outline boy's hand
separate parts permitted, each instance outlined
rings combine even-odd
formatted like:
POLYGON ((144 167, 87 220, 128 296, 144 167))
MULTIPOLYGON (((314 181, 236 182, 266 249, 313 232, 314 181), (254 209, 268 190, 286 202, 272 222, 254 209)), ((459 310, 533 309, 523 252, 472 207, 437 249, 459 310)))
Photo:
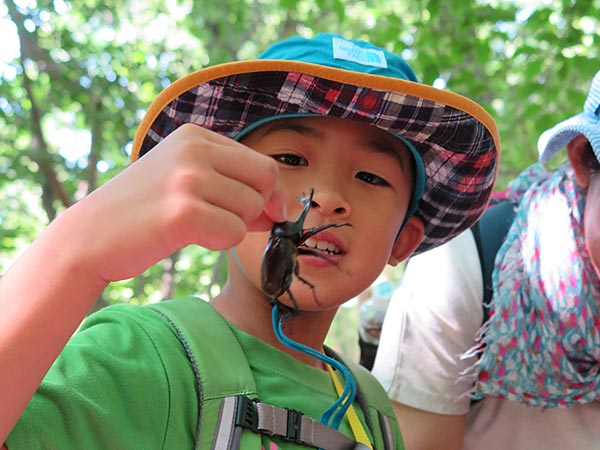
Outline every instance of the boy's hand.
POLYGON ((197 244, 213 250, 226 249, 239 243, 248 231, 267 230, 276 222, 285 220, 283 193, 278 183, 278 169, 275 161, 235 141, 195 125, 188 124, 180 127, 151 151, 114 178, 67 211, 62 219, 71 222, 65 229, 73 235, 75 245, 79 245, 84 261, 107 282, 136 276, 161 259, 190 244, 197 244))

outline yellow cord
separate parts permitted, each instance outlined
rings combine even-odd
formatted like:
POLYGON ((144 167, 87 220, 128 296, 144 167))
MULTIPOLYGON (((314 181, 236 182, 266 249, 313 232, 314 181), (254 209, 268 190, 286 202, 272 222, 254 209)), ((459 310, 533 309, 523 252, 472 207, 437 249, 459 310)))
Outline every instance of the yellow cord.
MULTIPOLYGON (((372 445, 365 430, 352 405, 351 404, 347 412, 347 416, 353 433, 356 441, 365 445, 371 450, 373 450, 372 445)), ((339 380, 333 369, 332 369, 330 365, 326 364, 327 369, 333 381, 338 396, 341 396, 343 389, 339 380)))

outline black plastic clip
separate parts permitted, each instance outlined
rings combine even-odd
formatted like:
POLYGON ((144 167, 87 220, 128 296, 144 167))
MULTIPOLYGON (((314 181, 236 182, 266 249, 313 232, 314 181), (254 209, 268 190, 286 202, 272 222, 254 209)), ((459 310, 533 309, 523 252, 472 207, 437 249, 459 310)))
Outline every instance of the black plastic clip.
POLYGON ((281 439, 298 444, 302 443, 301 438, 301 426, 302 418, 303 414, 299 411, 286 408, 287 412, 287 430, 286 435, 281 437, 281 439))
POLYGON ((251 399, 242 395, 236 396, 236 410, 235 425, 250 429, 254 432, 258 432, 258 416, 256 404, 259 399, 251 399))

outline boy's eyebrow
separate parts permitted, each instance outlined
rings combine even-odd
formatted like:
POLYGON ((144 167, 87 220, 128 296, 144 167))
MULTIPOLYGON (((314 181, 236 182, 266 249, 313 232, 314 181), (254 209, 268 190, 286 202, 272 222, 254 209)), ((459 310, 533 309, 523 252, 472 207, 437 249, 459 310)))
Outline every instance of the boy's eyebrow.
POLYGON ((272 126, 265 130, 264 136, 275 131, 285 130, 296 132, 299 134, 312 136, 313 137, 320 138, 321 136, 318 130, 309 126, 290 120, 274 121, 272 126))
POLYGON ((409 152, 404 143, 397 138, 391 136, 392 139, 398 140, 398 142, 393 144, 386 140, 372 139, 367 142, 367 146, 374 150, 375 152, 390 155, 395 157, 398 161, 403 171, 405 170, 405 164, 400 152, 409 152))
MULTIPOLYGON (((408 151, 404 143, 390 134, 389 139, 379 138, 370 138, 365 141, 365 145, 373 151, 379 153, 390 155, 395 157, 398 161, 403 171, 405 170, 405 164, 400 154, 401 151, 408 151)), ((288 130, 303 135, 313 137, 318 139, 322 137, 318 129, 312 127, 292 120, 285 120, 283 121, 276 121, 264 131, 263 137, 275 131, 288 130)))

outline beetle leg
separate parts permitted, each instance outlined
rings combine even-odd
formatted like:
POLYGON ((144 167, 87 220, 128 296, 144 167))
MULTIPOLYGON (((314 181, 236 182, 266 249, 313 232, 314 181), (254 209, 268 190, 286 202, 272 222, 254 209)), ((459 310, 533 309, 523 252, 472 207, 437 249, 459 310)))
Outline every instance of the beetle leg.
POLYGON ((290 289, 288 289, 287 292, 292 302, 293 306, 291 309, 293 310, 291 311, 298 311, 299 309, 298 303, 297 302, 290 289))
MULTIPOLYGON (((307 280, 302 277, 299 272, 299 266, 297 263, 294 268, 294 273, 297 278, 302 282, 310 287, 312 291, 313 297, 315 303, 320 304, 316 296, 315 287, 314 285, 307 280)), ((292 293, 288 290, 296 308, 297 310, 297 305, 295 300, 291 294, 292 293)))

